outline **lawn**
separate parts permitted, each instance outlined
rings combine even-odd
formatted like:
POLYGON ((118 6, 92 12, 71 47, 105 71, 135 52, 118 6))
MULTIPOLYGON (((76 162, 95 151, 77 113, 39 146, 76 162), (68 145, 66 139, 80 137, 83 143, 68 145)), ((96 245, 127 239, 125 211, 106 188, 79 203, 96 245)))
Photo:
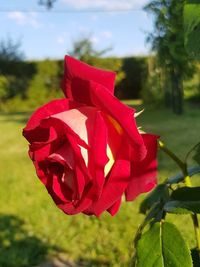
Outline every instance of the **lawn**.
MULTIPOLYGON (((132 242, 134 234, 143 217, 138 211, 139 204, 143 196, 141 196, 131 203, 123 203, 120 211, 114 218, 107 214, 103 214, 100 219, 83 215, 68 216, 58 210, 37 177, 33 166, 27 155, 27 142, 22 136, 21 132, 30 113, 0 113, 0 185, 0 264, 1 267, 29 267, 43 261, 60 253, 69 259, 84 263, 84 266, 110 266, 114 267, 123 266, 127 266, 132 252, 132 242)), ((200 125, 200 110, 187 108, 186 112, 184 116, 177 116, 161 108, 157 109, 147 108, 138 120, 138 125, 142 126, 145 131, 158 134, 167 145, 183 158, 188 149, 199 141, 200 125)), ((169 175, 177 171, 177 169, 173 162, 159 151, 159 181, 163 180, 169 175)), ((189 216, 182 216, 176 221, 177 225, 182 225, 181 230, 184 236, 189 239, 190 245, 195 244, 190 236, 193 232, 189 216)), ((138 109, 142 108, 137 102, 136 104, 138 109)), ((169 216, 169 221, 175 217, 169 216)))

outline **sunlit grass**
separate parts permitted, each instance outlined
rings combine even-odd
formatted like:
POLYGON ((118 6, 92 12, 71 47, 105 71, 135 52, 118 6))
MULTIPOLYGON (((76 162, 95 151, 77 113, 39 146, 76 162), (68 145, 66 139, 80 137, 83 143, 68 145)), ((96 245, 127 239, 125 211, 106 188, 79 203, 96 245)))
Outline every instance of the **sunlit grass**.
MULTIPOLYGON (((107 214, 103 214, 100 219, 83 215, 68 216, 58 210, 37 177, 33 166, 27 155, 27 150, 28 146, 21 133, 29 113, 0 113, 0 134, 1 138, 0 147, 0 245, 0 266, 7 267, 17 267, 30 266, 44 260, 48 256, 63 251, 66 257, 78 261, 84 261, 86 266, 128 266, 132 245, 133 236, 139 224, 143 220, 143 215, 138 214, 138 209, 142 196, 132 203, 123 203, 120 212, 113 218, 107 214)), ((145 111, 138 119, 138 125, 142 126, 144 131, 154 133, 161 136, 162 140, 181 157, 183 158, 189 148, 199 141, 200 124, 199 122, 200 110, 190 110, 189 108, 184 116, 177 116, 163 109, 148 109, 148 106, 145 111)), ((161 152, 159 152, 159 179, 163 180, 178 170, 174 163, 161 152)), ((189 217, 181 215, 181 219, 177 221, 178 225, 182 224, 182 231, 186 237, 193 231, 189 229, 189 217)), ((129 100, 128 104, 135 106, 139 111, 141 107, 141 102, 130 102, 129 100)))

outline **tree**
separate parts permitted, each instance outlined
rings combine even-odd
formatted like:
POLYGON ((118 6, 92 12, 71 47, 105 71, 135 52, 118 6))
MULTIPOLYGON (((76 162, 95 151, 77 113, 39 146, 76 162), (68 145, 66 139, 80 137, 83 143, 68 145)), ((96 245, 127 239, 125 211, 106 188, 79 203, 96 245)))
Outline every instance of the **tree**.
POLYGON ((154 33, 150 34, 147 39, 148 42, 151 42, 152 46, 152 50, 157 52, 158 62, 162 69, 162 73, 165 73, 163 80, 163 86, 165 98, 165 104, 168 106, 172 106, 173 110, 176 114, 181 114, 183 111, 183 79, 188 76, 192 74, 191 64, 188 60, 188 56, 184 46, 184 33, 183 18, 184 0, 153 0, 147 6, 146 4, 145 10, 153 14, 155 18, 154 23, 154 33))
POLYGON ((4 101, 10 98, 12 98, 18 95, 22 98, 26 98, 26 94, 28 86, 28 82, 35 72, 35 66, 33 63, 25 62, 24 59, 24 55, 21 50, 21 46, 20 42, 16 42, 9 38, 4 40, 0 41, 0 78, 1 82, 0 87, 0 101, 4 101))
POLYGON ((51 9, 52 8, 54 3, 56 0, 39 0, 38 4, 39 2, 39 5, 43 5, 47 7, 49 9, 51 9))
POLYGON ((70 55, 83 61, 87 62, 89 64, 93 64, 89 61, 91 61, 91 58, 104 56, 103 55, 108 51, 112 49, 110 48, 106 48, 102 50, 99 51, 95 49, 91 40, 91 36, 87 36, 78 39, 73 42, 73 48, 71 52, 69 52, 70 55))
POLYGON ((11 38, 6 38, 8 39, 2 40, 0 42, 0 60, 3 61, 20 61, 24 59, 24 55, 22 51, 20 49, 21 44, 18 40, 18 42, 14 42, 11 38))

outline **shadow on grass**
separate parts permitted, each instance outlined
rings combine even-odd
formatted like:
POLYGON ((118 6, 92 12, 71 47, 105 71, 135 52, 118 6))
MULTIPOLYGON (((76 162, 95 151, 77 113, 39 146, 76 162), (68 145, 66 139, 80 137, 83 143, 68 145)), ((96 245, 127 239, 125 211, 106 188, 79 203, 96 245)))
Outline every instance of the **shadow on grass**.
POLYGON ((111 266, 110 262, 105 260, 91 259, 85 259, 84 257, 80 258, 75 262, 70 262, 69 260, 63 259, 64 258, 58 256, 55 261, 52 262, 52 265, 41 265, 41 267, 75 267, 109 267, 111 266))
POLYGON ((83 267, 110 267, 111 265, 111 263, 106 261, 91 259, 81 259, 79 262, 78 266, 83 267))
POLYGON ((113 266, 109 263, 104 262, 106 261, 96 260, 80 260, 77 262, 73 262, 69 260, 60 258, 61 257, 56 257, 50 261, 43 263, 39 265, 33 267, 109 267, 113 266))
POLYGON ((53 247, 25 230, 24 223, 21 219, 14 215, 10 215, 0 214, 0 267, 29 267, 34 266, 57 267, 61 266, 72 267, 105 267, 110 266, 109 262, 104 260, 92 259, 88 259, 82 258, 77 260, 77 263, 68 261, 67 259, 63 259, 59 257, 59 253, 66 253, 61 249, 57 247, 53 247), (47 257, 50 251, 56 252, 58 265, 52 261, 53 262, 48 264, 47 257))
POLYGON ((24 222, 16 216, 0 214, 0 266, 5 267, 27 267, 32 266, 41 262, 45 260, 48 253, 50 247, 36 236, 33 236, 24 229, 24 222))

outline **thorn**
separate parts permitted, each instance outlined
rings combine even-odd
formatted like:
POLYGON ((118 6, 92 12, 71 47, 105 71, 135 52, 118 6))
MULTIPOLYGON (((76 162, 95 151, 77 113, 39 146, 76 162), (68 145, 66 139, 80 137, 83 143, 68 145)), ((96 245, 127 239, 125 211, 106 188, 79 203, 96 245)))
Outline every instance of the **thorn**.
POLYGON ((134 114, 134 118, 138 117, 138 116, 144 112, 144 109, 140 110, 142 111, 137 112, 134 114))

